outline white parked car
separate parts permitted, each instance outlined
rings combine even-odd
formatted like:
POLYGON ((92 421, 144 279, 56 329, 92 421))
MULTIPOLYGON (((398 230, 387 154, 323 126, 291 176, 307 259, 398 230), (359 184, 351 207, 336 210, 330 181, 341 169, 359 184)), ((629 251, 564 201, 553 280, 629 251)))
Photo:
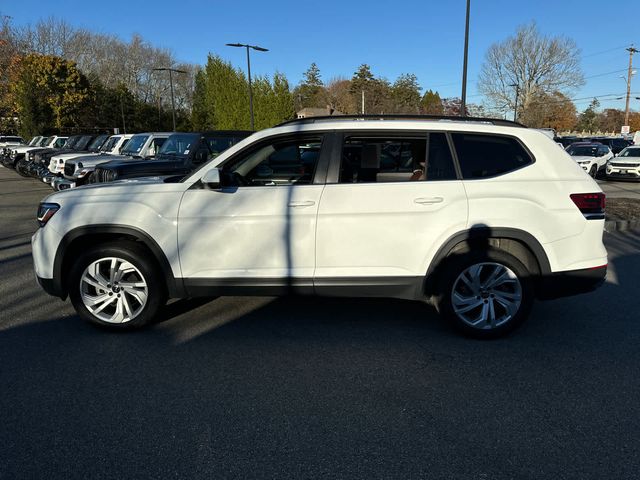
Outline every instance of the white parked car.
POLYGON ((391 297, 432 302, 444 317, 466 334, 486 338, 505 334, 526 319, 535 298, 544 299, 591 291, 604 281, 608 256, 602 241, 604 224, 604 195, 596 183, 546 135, 510 122, 452 118, 439 120, 386 118, 308 117, 252 134, 183 179, 140 179, 87 186, 53 194, 40 203, 38 214, 40 227, 31 240, 36 275, 41 286, 52 295, 70 299, 80 316, 96 324, 129 329, 152 322, 168 299, 205 295, 265 295, 295 293, 340 296, 391 297))
POLYGON ((591 177, 595 178, 599 173, 604 172, 608 161, 614 157, 614 155, 609 147, 600 143, 584 142, 577 142, 570 145, 566 150, 573 158, 591 177))
POLYGON ((614 179, 640 180, 640 146, 631 146, 624 149, 615 157, 607 162, 606 173, 607 178, 614 179))

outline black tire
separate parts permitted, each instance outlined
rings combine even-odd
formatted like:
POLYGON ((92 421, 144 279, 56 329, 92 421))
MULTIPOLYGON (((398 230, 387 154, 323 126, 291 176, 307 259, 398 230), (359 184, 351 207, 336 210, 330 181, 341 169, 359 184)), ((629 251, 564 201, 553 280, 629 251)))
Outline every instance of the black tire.
POLYGON ((26 170, 27 166, 28 165, 26 161, 18 161, 15 165, 15 169, 20 175, 24 177, 28 177, 29 176, 26 170))
MULTIPOLYGON (((482 339, 491 339, 504 336, 518 327, 528 318, 533 304, 534 296, 534 281, 531 274, 522 262, 512 255, 501 250, 489 247, 484 252, 470 252, 459 254, 453 254, 445 261, 438 278, 439 291, 436 297, 436 306, 440 314, 446 319, 460 332, 470 337, 482 339), (467 268, 482 263, 489 263, 502 265, 515 274, 520 285, 521 298, 519 307, 514 315, 503 323, 492 328, 488 326, 485 328, 475 327, 466 322, 455 312, 452 299, 454 286, 459 277, 467 268)), ((484 299, 483 303, 494 300, 484 299)))
POLYGON ((593 178, 595 179, 597 177, 598 173, 598 167, 595 165, 593 165, 590 170, 589 175, 593 178))
POLYGON ((129 330, 139 328, 152 322, 166 303, 167 298, 166 287, 164 280, 164 276, 154 260, 145 249, 135 242, 126 241, 104 243, 93 247, 82 253, 73 264, 69 272, 67 285, 70 299, 74 307, 81 318, 99 326, 117 330, 129 330), (81 294, 81 280, 86 268, 95 261, 107 257, 115 257, 129 262, 140 272, 147 286, 147 302, 136 316, 124 323, 112 323, 101 319, 92 314, 83 302, 81 294))

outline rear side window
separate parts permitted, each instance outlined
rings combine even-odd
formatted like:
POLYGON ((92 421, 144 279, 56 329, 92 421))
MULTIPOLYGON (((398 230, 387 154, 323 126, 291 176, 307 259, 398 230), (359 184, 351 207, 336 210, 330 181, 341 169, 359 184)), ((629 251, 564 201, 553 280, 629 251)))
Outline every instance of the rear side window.
POLYGON ((490 177, 507 173, 516 170, 534 162, 531 157, 516 139, 509 137, 490 135, 458 133, 452 135, 462 174, 464 179, 476 179, 490 177))
POLYGON ((445 134, 441 133, 430 133, 420 138, 348 137, 343 146, 339 183, 378 183, 429 180, 454 180, 456 176, 452 158, 445 134))

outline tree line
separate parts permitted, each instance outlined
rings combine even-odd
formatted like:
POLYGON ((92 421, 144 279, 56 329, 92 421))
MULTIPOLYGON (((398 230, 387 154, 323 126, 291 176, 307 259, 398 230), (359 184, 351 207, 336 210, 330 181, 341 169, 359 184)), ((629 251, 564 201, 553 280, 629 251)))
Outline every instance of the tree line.
POLYGON ((27 137, 40 133, 86 131, 117 128, 131 131, 172 129, 169 80, 166 72, 155 71, 154 68, 169 67, 178 68, 188 73, 173 76, 178 123, 183 128, 190 128, 189 115, 197 66, 178 62, 168 50, 156 48, 135 34, 128 43, 114 36, 99 34, 76 28, 61 20, 51 18, 23 27, 14 26, 9 17, 0 15, 0 132, 16 131, 27 137))
MULTIPOLYGON (((62 20, 51 18, 23 27, 14 27, 9 17, 0 16, 0 132, 16 130, 26 136, 46 132, 120 128, 131 131, 171 129, 170 88, 168 74, 154 69, 165 67, 177 68, 187 73, 173 76, 179 130, 249 129, 248 80, 243 70, 212 53, 203 66, 179 62, 169 50, 152 46, 138 35, 133 35, 130 41, 73 27, 62 20)), ((600 110, 596 101, 579 114, 571 97, 585 82, 580 65, 579 50, 570 38, 544 36, 534 23, 518 28, 514 35, 494 44, 487 50, 477 84, 483 99, 482 104, 467 104, 465 113, 474 116, 513 118, 531 127, 550 127, 558 130, 619 131, 625 113, 617 109, 600 110)), ((317 108, 328 114, 408 114, 461 115, 460 98, 442 98, 437 90, 421 88, 415 74, 403 73, 393 81, 374 74, 370 65, 361 64, 350 77, 335 77, 325 81, 317 64, 312 63, 298 85, 292 86, 284 74, 262 75, 252 79, 256 128, 262 129, 292 118, 303 108, 317 108)), ((640 114, 632 112, 631 130, 640 129, 640 114)))

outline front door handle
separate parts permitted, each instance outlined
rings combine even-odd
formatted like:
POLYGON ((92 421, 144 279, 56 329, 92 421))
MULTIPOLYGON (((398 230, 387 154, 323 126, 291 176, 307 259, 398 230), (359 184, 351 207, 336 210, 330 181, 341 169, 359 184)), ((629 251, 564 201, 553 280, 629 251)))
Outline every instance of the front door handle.
POLYGON ((423 205, 438 204, 443 202, 445 198, 441 197, 421 197, 414 199, 414 203, 423 205))
POLYGON ((315 201, 293 201, 288 204, 289 207, 297 208, 298 207, 306 207, 315 205, 315 201))

